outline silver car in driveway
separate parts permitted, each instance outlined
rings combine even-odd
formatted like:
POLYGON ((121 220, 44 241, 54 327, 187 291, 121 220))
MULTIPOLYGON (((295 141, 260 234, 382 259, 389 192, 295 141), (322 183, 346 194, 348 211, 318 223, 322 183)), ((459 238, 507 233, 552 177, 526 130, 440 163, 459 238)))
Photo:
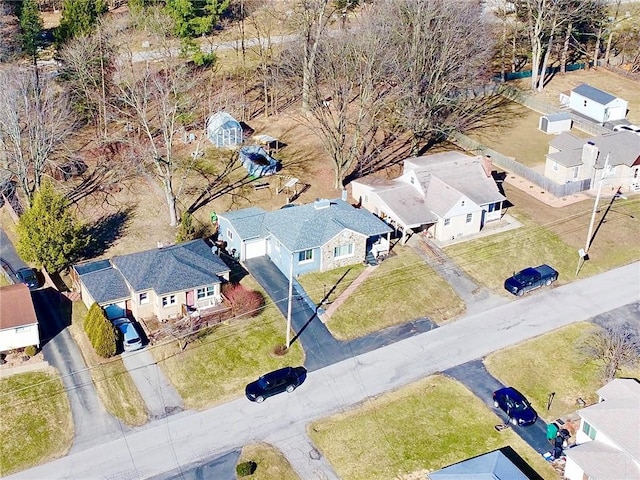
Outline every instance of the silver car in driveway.
POLYGON ((134 351, 142 348, 143 346, 141 339, 134 325, 129 319, 123 317, 112 320, 113 325, 119 329, 123 337, 123 345, 124 351, 134 351))

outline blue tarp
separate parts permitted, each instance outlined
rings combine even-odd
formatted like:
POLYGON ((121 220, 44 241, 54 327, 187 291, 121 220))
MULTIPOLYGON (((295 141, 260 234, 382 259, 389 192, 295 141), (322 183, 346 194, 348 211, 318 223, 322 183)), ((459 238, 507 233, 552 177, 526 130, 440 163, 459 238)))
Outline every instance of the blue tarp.
POLYGON ((274 174, 280 169, 280 162, 272 157, 261 147, 256 145, 240 148, 239 156, 239 160, 247 170, 251 176, 258 177, 266 176, 274 174))

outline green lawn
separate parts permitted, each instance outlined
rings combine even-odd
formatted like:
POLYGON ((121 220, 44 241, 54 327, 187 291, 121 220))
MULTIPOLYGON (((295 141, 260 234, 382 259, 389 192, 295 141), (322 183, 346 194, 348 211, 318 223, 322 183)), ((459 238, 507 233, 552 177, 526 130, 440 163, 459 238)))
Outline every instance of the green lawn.
MULTIPOLYGON (((593 324, 585 322, 568 326, 517 346, 502 350, 491 355, 485 361, 486 369, 504 384, 516 387, 531 401, 534 407, 547 422, 576 410, 578 397, 589 403, 597 401, 596 391, 603 386, 600 364, 585 357, 581 350, 581 346, 590 333, 600 328, 593 324), (550 411, 546 410, 550 392, 555 392, 550 411)), ((624 370, 620 375, 640 378, 640 365, 634 370, 624 370)))
POLYGON ((4 476, 42 463, 64 455, 71 446, 74 431, 69 403, 62 381, 57 374, 40 371, 13 375, 0 380, 0 460, 0 475, 4 476))
POLYGON ((102 359, 96 355, 83 330, 83 323, 87 313, 87 309, 82 301, 72 303, 72 324, 70 328, 71 333, 82 352, 86 362, 89 367, 89 371, 98 394, 107 411, 126 424, 132 426, 140 426, 148 421, 148 412, 145 404, 134 382, 119 356, 108 359, 102 359))
MULTIPOLYGON (((188 409, 204 409, 242 395, 246 384, 260 375, 271 370, 290 365, 294 366, 302 364, 304 357, 299 343, 294 343, 286 354, 281 356, 274 353, 275 348, 284 344, 286 332, 286 321, 274 305, 269 303, 259 316, 252 318, 243 318, 231 320, 228 325, 220 324, 209 333, 190 343, 185 350, 181 350, 178 342, 173 341, 150 349, 154 356, 182 397, 188 409)), ((261 290, 254 280, 246 276, 242 283, 250 289, 261 290)))
POLYGON ((397 245, 394 249, 395 254, 382 262, 372 275, 370 275, 336 311, 327 322, 327 326, 336 337, 342 339, 349 339, 357 337, 418 318, 427 317, 437 322, 456 317, 464 311, 464 304, 451 287, 416 254, 410 248, 397 245))
POLYGON ((257 444, 247 445, 243 447, 238 463, 252 461, 256 463, 257 467, 254 473, 249 478, 252 480, 300 480, 300 478, 284 456, 278 449, 268 444, 262 443, 257 444))
POLYGON ((557 475, 545 460, 526 444, 510 428, 498 433, 494 426, 502 421, 479 399, 459 383, 440 376, 432 376, 394 392, 388 393, 367 402, 357 409, 309 424, 308 431, 314 443, 332 464, 340 477, 345 480, 367 480, 399 478, 413 472, 433 471, 469 458, 509 445, 535 469, 543 478, 557 479, 557 475))
POLYGON ((326 303, 333 302, 366 268, 362 263, 334 269, 326 272, 316 272, 303 275, 297 279, 311 299, 317 305, 327 296, 326 303))
MULTIPOLYGON (((471 241, 445 247, 445 251, 456 263, 460 267, 473 277, 479 284, 498 292, 507 295, 503 288, 504 280, 517 271, 529 266, 535 266, 546 263, 552 266, 559 271, 559 279, 556 285, 566 283, 574 279, 578 256, 575 249, 565 243, 559 235, 544 227, 526 224, 522 228, 501 233, 471 241)), ((581 274, 596 273, 591 271, 594 264, 586 263, 581 274)))

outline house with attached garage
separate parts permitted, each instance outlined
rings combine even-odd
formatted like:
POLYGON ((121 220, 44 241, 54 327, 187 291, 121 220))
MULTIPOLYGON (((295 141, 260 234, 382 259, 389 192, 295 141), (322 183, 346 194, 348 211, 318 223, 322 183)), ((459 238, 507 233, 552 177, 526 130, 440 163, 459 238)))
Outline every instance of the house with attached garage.
POLYGON ((160 320, 181 316, 194 310, 203 313, 222 304, 221 284, 229 280, 230 269, 211 249, 203 239, 167 246, 160 246, 155 249, 114 257, 108 260, 101 260, 74 265, 72 275, 75 287, 79 290, 83 301, 88 308, 95 302, 105 309, 113 304, 131 313, 135 318, 150 318, 155 316, 160 320))
POLYGON ((453 151, 404 160, 402 176, 394 179, 375 177, 365 177, 352 182, 352 196, 360 205, 386 221, 402 233, 403 241, 413 232, 424 231, 437 240, 447 241, 478 233, 487 223, 501 218, 503 201, 507 200, 500 192, 491 174, 490 160, 479 156, 473 157, 453 151))
POLYGON ((546 158, 544 175, 555 182, 561 184, 572 182, 585 182, 589 184, 585 189, 598 190, 601 179, 603 192, 614 193, 620 188, 620 192, 629 192, 640 191, 640 136, 628 131, 619 131, 590 138, 580 138, 568 132, 562 133, 551 140, 546 158))
POLYGON ((324 271, 365 261, 366 256, 374 257, 389 251, 389 236, 392 230, 387 224, 364 209, 355 208, 343 199, 320 199, 311 204, 292 206, 274 211, 268 211, 255 207, 218 214, 219 241, 226 242, 226 249, 242 261, 267 255, 287 278, 314 271, 324 271))
POLYGON ((576 446, 565 450, 566 460, 564 478, 571 480, 607 480, 640 479, 640 384, 637 379, 619 378, 613 380, 597 391, 600 402, 577 411, 580 418, 580 427, 576 434, 576 446))
POLYGON ((19 283, 0 288, 0 352, 4 352, 33 345, 39 348, 40 342, 38 322, 29 288, 24 284, 19 283))

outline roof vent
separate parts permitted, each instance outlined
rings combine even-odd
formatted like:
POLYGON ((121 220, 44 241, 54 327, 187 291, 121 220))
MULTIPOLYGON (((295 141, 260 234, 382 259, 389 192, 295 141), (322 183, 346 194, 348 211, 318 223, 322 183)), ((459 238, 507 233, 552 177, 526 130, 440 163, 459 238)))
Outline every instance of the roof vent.
POLYGON ((330 206, 330 200, 328 199, 316 199, 314 203, 314 207, 317 211, 318 210, 331 207, 330 206))
POLYGON ((158 249, 162 249, 164 247, 164 243, 161 241, 157 241, 157 247, 158 249))

